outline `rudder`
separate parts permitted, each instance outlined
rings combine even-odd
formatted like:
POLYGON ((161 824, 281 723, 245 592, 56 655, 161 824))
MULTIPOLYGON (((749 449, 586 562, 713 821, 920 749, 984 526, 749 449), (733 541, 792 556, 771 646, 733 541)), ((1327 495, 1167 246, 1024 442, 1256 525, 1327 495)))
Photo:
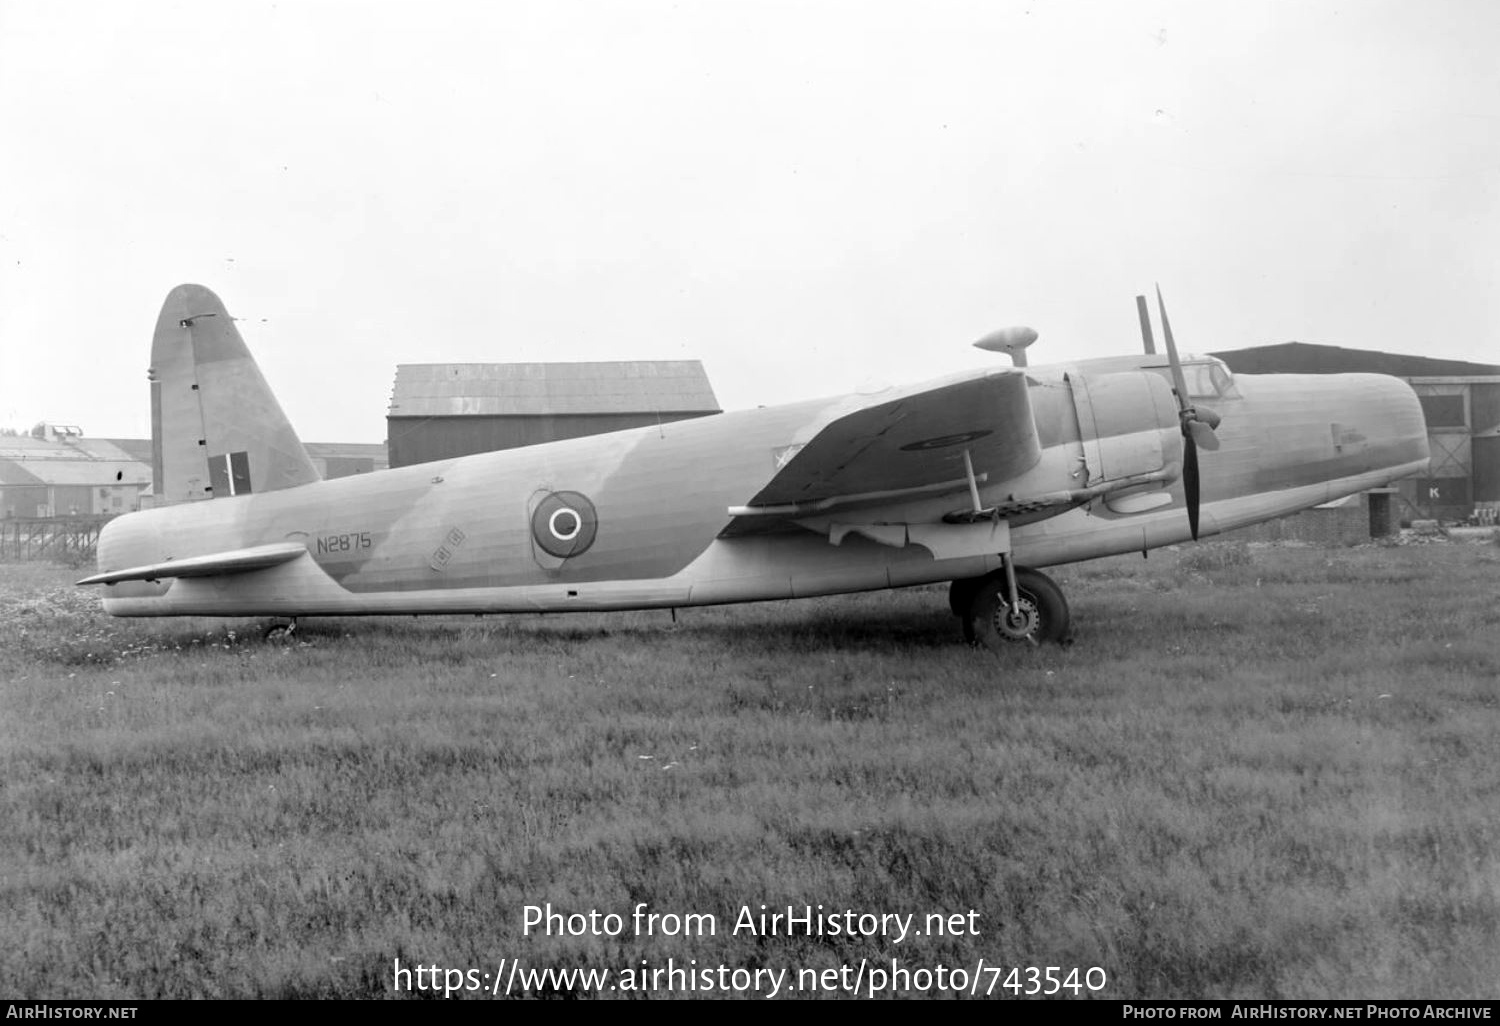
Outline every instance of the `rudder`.
POLYGON ((152 419, 155 502, 160 505, 278 490, 321 480, 320 476, 271 391, 221 300, 206 287, 188 284, 173 288, 164 302, 153 340, 151 370, 152 419))

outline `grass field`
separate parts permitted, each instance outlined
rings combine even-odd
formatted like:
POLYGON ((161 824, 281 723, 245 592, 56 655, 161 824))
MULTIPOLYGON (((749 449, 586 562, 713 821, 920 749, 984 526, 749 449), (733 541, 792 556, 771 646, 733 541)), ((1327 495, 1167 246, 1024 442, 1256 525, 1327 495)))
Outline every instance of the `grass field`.
MULTIPOLYGON (((0 997, 393 996, 395 965, 476 971, 464 985, 522 970, 611 969, 616 975, 668 966, 772 972, 827 969, 959 967, 996 995, 1012 996, 989 967, 1099 967, 1100 998, 1497 998, 1500 987, 1500 546, 1453 544, 1325 550, 1220 543, 1057 569, 1074 609, 1076 645, 994 655, 965 648, 939 588, 660 614, 306 621, 295 644, 264 643, 254 621, 111 620, 65 568, 27 564, 0 566, 0 997), (976 915, 957 936, 761 936, 731 932, 740 908, 823 906, 826 912, 976 915), (522 929, 527 905, 623 916, 620 935, 549 936, 522 929), (713 936, 637 936, 629 915, 639 902, 655 913, 715 915, 713 936)), ((531 991, 593 994, 601 988, 554 980, 531 991)), ((661 997, 680 977, 640 982, 661 997)))

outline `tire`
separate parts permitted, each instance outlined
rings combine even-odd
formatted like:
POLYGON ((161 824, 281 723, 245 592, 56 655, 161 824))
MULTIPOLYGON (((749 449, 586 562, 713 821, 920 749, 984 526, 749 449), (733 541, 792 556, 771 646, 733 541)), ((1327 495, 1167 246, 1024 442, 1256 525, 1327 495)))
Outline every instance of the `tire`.
POLYGON ((262 635, 264 641, 271 644, 282 645, 291 644, 294 639, 297 625, 293 623, 272 623, 265 628, 262 635))
POLYGON ((966 616, 977 590, 986 582, 984 577, 953 580, 950 585, 949 598, 950 609, 954 616, 959 617, 966 616))
POLYGON ((970 644, 996 651, 1005 651, 1018 644, 1038 645, 1044 642, 1065 643, 1070 635, 1070 612, 1062 592, 1055 583, 1043 573, 1029 568, 1016 567, 1017 594, 1020 600, 1019 616, 1012 616, 1009 608, 1007 583, 1003 571, 989 574, 974 594, 964 618, 964 635, 970 644))

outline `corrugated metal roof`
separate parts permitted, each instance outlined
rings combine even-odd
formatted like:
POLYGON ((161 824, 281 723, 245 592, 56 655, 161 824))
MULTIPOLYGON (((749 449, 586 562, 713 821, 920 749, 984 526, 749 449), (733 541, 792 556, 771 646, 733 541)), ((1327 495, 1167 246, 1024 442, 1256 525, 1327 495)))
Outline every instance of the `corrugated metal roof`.
POLYGON ((112 445, 124 453, 127 457, 150 465, 153 461, 152 439, 110 438, 101 440, 112 445))
POLYGON ((10 486, 19 485, 40 485, 45 483, 34 474, 29 472, 26 467, 19 463, 8 459, 0 458, 0 485, 10 486))
POLYGON ((611 362, 477 364, 398 364, 389 417, 492 416, 628 413, 714 413, 720 409, 700 361, 615 361, 611 362))
POLYGON ((61 443, 37 439, 27 436, 0 436, 0 459, 24 461, 29 460, 81 460, 85 461, 95 458, 87 452, 79 448, 61 443))
POLYGON ((41 483, 49 485, 81 485, 98 486, 150 483, 151 471, 147 464, 133 459, 117 445, 102 439, 73 438, 65 442, 23 437, 0 436, 0 466, 4 466, 3 483, 41 483))
POLYGON ((387 450, 385 443, 328 443, 306 442, 303 446, 309 456, 313 458, 369 458, 380 462, 386 458, 387 450))
MULTIPOLYGON (((150 469, 143 464, 133 461, 86 459, 88 460, 33 458, 23 460, 6 460, 0 457, 0 465, 6 465, 8 469, 29 475, 38 483, 54 485, 73 485, 106 486, 120 484, 138 485, 150 483, 150 469)), ((22 483, 19 479, 3 483, 22 483)))
MULTIPOLYGON (((0 458, 21 461, 39 460, 60 461, 87 461, 100 460, 129 461, 138 459, 136 454, 123 449, 112 440, 93 438, 75 438, 65 442, 38 439, 27 436, 0 436, 0 458)), ((150 440, 145 443, 149 459, 150 440)))
POLYGON ((1331 345, 1291 342, 1217 352, 1210 354, 1222 358, 1235 373, 1378 373, 1401 377, 1444 376, 1492 376, 1500 373, 1500 366, 1462 361, 1348 348, 1331 345))

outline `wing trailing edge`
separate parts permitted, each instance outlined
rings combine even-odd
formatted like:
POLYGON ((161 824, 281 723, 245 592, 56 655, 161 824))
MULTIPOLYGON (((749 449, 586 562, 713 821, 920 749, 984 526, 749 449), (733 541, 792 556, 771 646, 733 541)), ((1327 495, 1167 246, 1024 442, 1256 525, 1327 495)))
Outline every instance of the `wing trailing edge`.
POLYGON ((175 560, 100 573, 78 581, 76 585, 113 584, 125 581, 153 581, 161 579, 231 575, 269 568, 295 559, 308 551, 303 543, 282 542, 175 560))

